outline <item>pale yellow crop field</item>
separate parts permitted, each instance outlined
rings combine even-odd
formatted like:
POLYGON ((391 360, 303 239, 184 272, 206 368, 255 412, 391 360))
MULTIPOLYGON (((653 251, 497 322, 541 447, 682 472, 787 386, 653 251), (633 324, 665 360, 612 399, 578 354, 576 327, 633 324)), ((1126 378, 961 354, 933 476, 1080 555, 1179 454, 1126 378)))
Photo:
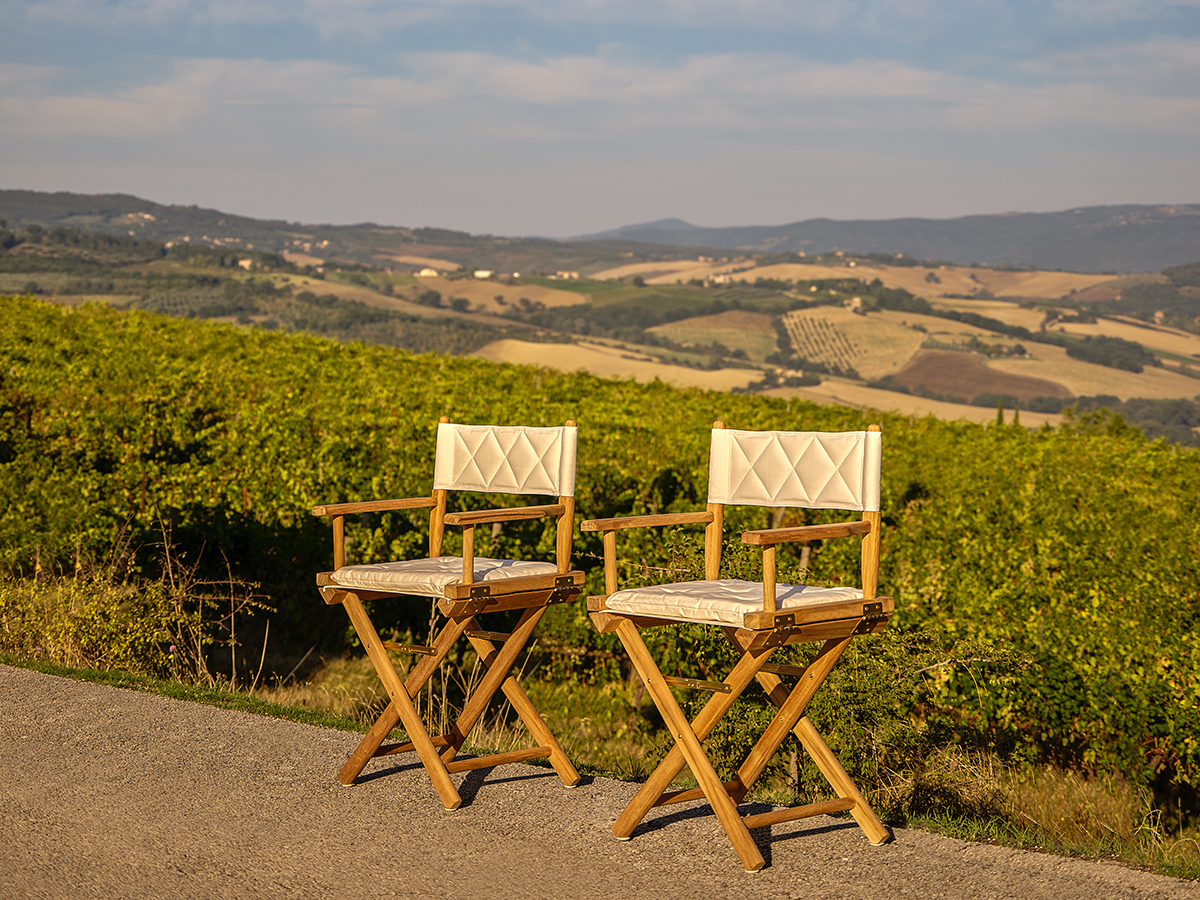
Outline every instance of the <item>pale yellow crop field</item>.
POLYGON ((1145 347, 1179 355, 1194 357, 1200 354, 1200 336, 1185 331, 1158 326, 1152 329, 1107 319, 1100 319, 1094 324, 1076 324, 1068 321, 1052 326, 1052 330, 1083 337, 1090 336, 1110 336, 1142 344, 1145 347))
MULTIPOLYGON (((869 411, 874 410, 921 417, 930 416, 946 421, 965 420, 978 423, 996 422, 997 409, 944 402, 868 387, 856 383, 826 378, 820 385, 797 388, 778 388, 762 391, 763 395, 808 400, 823 405, 836 405, 856 407, 869 411)), ((1019 414, 1020 423, 1028 427, 1039 427, 1045 423, 1057 425, 1065 418, 1060 414, 1035 413, 1022 410, 1019 414)), ((1005 409, 1005 421, 1011 423, 1014 417, 1014 411, 1005 409)))
POLYGON ((332 294, 340 299, 355 301, 378 308, 408 311, 412 305, 398 297, 389 297, 367 287, 323 280, 301 275, 273 275, 271 279, 277 283, 291 283, 294 292, 310 291, 318 295, 332 294))
POLYGON ((949 267, 932 271, 941 283, 925 281, 931 270, 920 267, 884 267, 878 276, 888 287, 901 287, 916 295, 932 298, 948 293, 968 294, 985 289, 997 297, 1015 296, 1039 299, 1059 299, 1073 290, 1079 290, 1112 280, 1114 276, 1066 272, 1032 271, 1001 271, 988 268, 949 267))
POLYGON ((462 267, 456 262, 437 258, 409 255, 376 254, 376 258, 387 259, 406 264, 416 266, 435 268, 444 271, 456 271, 462 267))
POLYGON ((890 310, 877 310, 867 314, 868 319, 877 319, 908 327, 919 325, 925 328, 928 336, 946 343, 967 343, 973 337, 989 343, 1012 343, 1013 339, 981 327, 948 319, 913 313, 890 310))
POLYGON ((898 371, 922 345, 925 335, 897 323, 874 315, 866 316, 855 314, 841 307, 819 307, 789 312, 782 319, 797 354, 809 360, 845 370, 852 368, 865 379, 874 380, 898 371))
POLYGON ((524 297, 535 303, 541 303, 548 308, 579 305, 588 302, 584 295, 575 292, 544 287, 533 284, 508 285, 501 282, 468 278, 450 280, 439 277, 418 278, 420 283, 412 289, 414 296, 425 290, 436 290, 442 295, 444 304, 452 297, 460 297, 468 299, 471 310, 492 313, 500 313, 518 304, 520 298, 524 297), (500 296, 503 300, 497 301, 495 296, 500 296))
POLYGON ((856 263, 834 266, 825 265, 779 264, 754 267, 750 260, 713 263, 684 259, 632 264, 608 269, 589 276, 597 280, 618 279, 641 275, 648 284, 671 284, 729 274, 733 281, 743 281, 751 285, 758 278, 805 281, 854 278, 869 282, 877 278, 886 286, 906 289, 915 295, 930 298, 940 298, 945 294, 970 295, 985 290, 998 297, 1015 296, 1037 299, 1057 300, 1074 290, 1078 291, 1113 280, 1113 276, 1081 273, 1037 271, 1011 271, 955 266, 932 270, 921 267, 906 267, 856 263), (927 281, 931 272, 938 282, 927 281))
POLYGON ((1032 332, 1039 331, 1046 314, 1040 310, 1023 307, 1013 302, 994 300, 970 300, 929 297, 929 302, 935 309, 967 312, 994 319, 1009 325, 1023 327, 1032 332))
POLYGON ((571 344, 535 343, 504 339, 483 347, 471 355, 496 362, 543 366, 561 371, 584 371, 603 377, 626 379, 631 377, 642 384, 658 380, 684 387, 696 387, 710 390, 723 391, 746 386, 762 377, 761 372, 755 369, 725 369, 710 371, 662 364, 643 354, 633 353, 623 348, 587 342, 571 344))
POLYGON ((759 267, 733 275, 734 280, 744 280, 751 284, 758 278, 784 280, 807 281, 838 279, 858 279, 869 283, 876 278, 882 278, 886 271, 885 267, 852 266, 848 265, 835 266, 796 264, 776 264, 759 267))
POLYGON ((1152 398, 1190 398, 1200 395, 1200 381, 1162 368, 1148 367, 1138 373, 1102 366, 1068 357, 1064 348, 1030 342, 1024 345, 1032 356, 1028 359, 995 359, 988 362, 988 367, 1003 372, 1048 380, 1062 385, 1075 396, 1115 395, 1123 401, 1133 397, 1152 398))
POLYGON ((649 332, 681 345, 708 346, 716 342, 732 350, 743 350, 750 359, 761 361, 768 355, 777 351, 777 337, 772 317, 766 314, 739 310, 730 310, 717 315, 697 317, 650 328, 649 332))
POLYGON ((283 250, 281 254, 285 260, 295 265, 306 266, 320 266, 324 264, 325 259, 301 252, 292 250, 283 250))
MULTIPOLYGON (((715 269, 728 269, 731 263, 711 263, 701 262, 695 259, 682 259, 678 260, 635 263, 614 267, 591 274, 588 278, 600 281, 625 279, 640 275, 650 283, 665 283, 674 284, 676 279, 689 280, 676 273, 693 270, 709 272, 715 269)), ((752 265, 752 263, 742 263, 742 265, 752 265)), ((688 277, 706 277, 702 275, 688 277)))

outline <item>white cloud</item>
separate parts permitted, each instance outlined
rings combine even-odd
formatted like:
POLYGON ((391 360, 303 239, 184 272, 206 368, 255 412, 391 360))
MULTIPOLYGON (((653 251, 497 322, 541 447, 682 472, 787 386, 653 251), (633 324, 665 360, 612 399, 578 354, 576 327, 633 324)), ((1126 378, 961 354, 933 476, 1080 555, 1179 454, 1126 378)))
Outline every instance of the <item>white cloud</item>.
POLYGON ((325 36, 348 33, 370 36, 433 20, 452 20, 464 14, 507 13, 515 18, 552 23, 652 23, 710 29, 726 26, 757 28, 791 28, 820 32, 836 27, 855 29, 888 23, 929 21, 944 17, 957 8, 950 0, 298 0, 75 0, 11 0, 6 13, 11 21, 81 25, 111 31, 129 26, 275 24, 293 22, 315 29, 325 36))
POLYGON ((671 128, 765 139, 825 128, 852 134, 956 133, 964 137, 1074 125, 1121 132, 1133 128, 1193 135, 1200 127, 1200 80, 1167 78, 1172 72, 1195 70, 1197 50, 1180 42, 1128 48, 1123 64, 1143 71, 1142 78, 1105 77, 1114 67, 1088 58, 1050 57, 1041 67, 1053 75, 1076 75, 1036 86, 955 75, 890 61, 867 60, 843 65, 809 62, 785 55, 714 54, 692 56, 673 66, 600 56, 564 56, 537 62, 489 54, 458 52, 410 54, 402 59, 403 74, 374 76, 348 65, 314 61, 194 60, 179 62, 163 82, 103 93, 57 92, 53 85, 62 69, 10 66, 0 68, 0 112, 12 132, 33 135, 147 135, 187 129, 196 119, 219 120, 239 108, 252 107, 275 122, 319 119, 385 131, 401 122, 422 121, 459 133, 555 136, 567 143, 581 137, 641 135, 655 141, 671 128), (1150 91, 1144 70, 1155 58, 1172 91, 1150 91))
POLYGON ((61 67, 0 64, 0 148, 10 183, 46 189, 123 190, 177 202, 197 202, 244 213, 306 219, 433 224, 499 233, 579 233, 622 222, 675 215, 710 224, 787 221, 808 216, 949 215, 983 210, 1063 208, 1081 203, 1193 200, 1200 188, 1192 147, 1200 127, 1200 78, 1168 78, 1194 64, 1189 44, 1168 41, 1045 58, 1018 81, 964 76, 886 59, 824 64, 782 54, 694 54, 674 64, 654 64, 609 53, 530 60, 485 53, 431 52, 401 56, 386 75, 330 61, 181 60, 154 82, 113 90, 64 89, 80 75, 61 67), (1123 69, 1153 67, 1155 57, 1164 74, 1138 79, 1123 69))

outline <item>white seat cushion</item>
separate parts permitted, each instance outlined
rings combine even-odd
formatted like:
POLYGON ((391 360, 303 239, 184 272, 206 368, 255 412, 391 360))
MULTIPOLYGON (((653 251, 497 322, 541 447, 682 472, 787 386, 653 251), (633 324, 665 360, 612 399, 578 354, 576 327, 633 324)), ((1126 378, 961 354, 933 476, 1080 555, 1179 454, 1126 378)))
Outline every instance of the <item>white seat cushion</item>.
MULTIPOLYGON (((433 558, 341 567, 333 573, 333 580, 337 585, 351 588, 435 597, 443 597, 445 585, 462 581, 463 562, 461 557, 442 556, 433 558)), ((548 562, 507 560, 476 557, 474 561, 474 579, 481 582, 494 581, 523 576, 557 574, 557 565, 548 562)))
MULTIPOLYGON (((718 580, 675 583, 622 590, 609 596, 605 604, 608 610, 684 622, 742 626, 745 613, 763 611, 763 583, 732 579, 718 580)), ((821 588, 802 585, 776 584, 776 605, 778 611, 862 599, 863 593, 860 589, 845 587, 821 588)))

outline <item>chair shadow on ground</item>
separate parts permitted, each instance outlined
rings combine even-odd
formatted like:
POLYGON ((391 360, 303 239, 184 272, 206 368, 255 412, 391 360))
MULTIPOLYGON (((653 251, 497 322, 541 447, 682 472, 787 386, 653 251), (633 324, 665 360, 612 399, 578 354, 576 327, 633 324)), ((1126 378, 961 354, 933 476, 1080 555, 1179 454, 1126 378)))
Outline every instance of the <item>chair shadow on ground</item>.
MULTIPOLYGON (((806 828, 803 822, 790 822, 775 826, 758 828, 751 831, 751 835, 767 866, 772 865, 772 845, 780 842, 855 829, 859 827, 852 818, 835 819, 831 822, 827 816, 806 828)), ((714 828, 721 829, 711 807, 705 802, 698 802, 691 806, 643 820, 634 830, 631 837, 635 838, 685 821, 703 818, 710 818, 714 828)), ((738 811, 743 815, 766 813, 776 808, 768 804, 753 802, 740 805, 738 811)))
MULTIPOLYGON (((512 782, 520 782, 557 776, 553 768, 498 777, 490 777, 498 767, 492 766, 468 771, 458 789, 462 802, 461 808, 470 806, 479 790, 484 785, 497 785, 512 782)), ((363 784, 383 778, 414 771, 423 772, 424 768, 419 759, 414 758, 412 762, 392 765, 370 772, 364 772, 356 780, 355 784, 363 784)), ((593 776, 583 775, 577 787, 581 787, 591 784, 594 780, 593 776)), ((475 758, 472 754, 464 754, 456 759, 468 759, 475 758)))

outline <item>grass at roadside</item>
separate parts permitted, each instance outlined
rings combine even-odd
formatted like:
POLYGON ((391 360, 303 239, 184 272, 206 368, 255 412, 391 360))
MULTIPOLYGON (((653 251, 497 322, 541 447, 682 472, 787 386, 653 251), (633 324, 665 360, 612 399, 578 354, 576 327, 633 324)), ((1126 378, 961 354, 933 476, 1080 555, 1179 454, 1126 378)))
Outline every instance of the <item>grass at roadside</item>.
POLYGON ((44 659, 31 659, 0 651, 0 664, 112 687, 133 690, 206 705, 314 725, 350 731, 365 732, 368 726, 357 719, 322 709, 283 705, 246 692, 194 684, 119 671, 66 667, 44 659))
MULTIPOLYGON (((891 823, 960 839, 1088 859, 1109 860, 1179 878, 1200 880, 1200 845, 1194 837, 1171 836, 1148 802, 1148 794, 1116 776, 1087 777, 1047 767, 1012 770, 986 755, 971 756, 953 749, 940 756, 926 772, 896 779, 889 787, 872 792, 872 803, 891 823)), ((109 670, 74 668, 0 651, 0 663, 62 677, 344 731, 364 732, 386 699, 365 659, 342 659, 323 666, 304 682, 247 692, 109 670)), ((666 747, 666 739, 645 721, 643 699, 632 685, 613 683, 600 688, 529 680, 526 689, 581 772, 636 781, 646 777, 666 747)), ((530 744, 523 730, 502 708, 472 731, 465 750, 501 752, 530 744)), ((776 780, 758 787, 751 799, 782 805, 798 802, 791 785, 776 780)), ((434 718, 451 713, 437 708, 435 696, 434 718)))

